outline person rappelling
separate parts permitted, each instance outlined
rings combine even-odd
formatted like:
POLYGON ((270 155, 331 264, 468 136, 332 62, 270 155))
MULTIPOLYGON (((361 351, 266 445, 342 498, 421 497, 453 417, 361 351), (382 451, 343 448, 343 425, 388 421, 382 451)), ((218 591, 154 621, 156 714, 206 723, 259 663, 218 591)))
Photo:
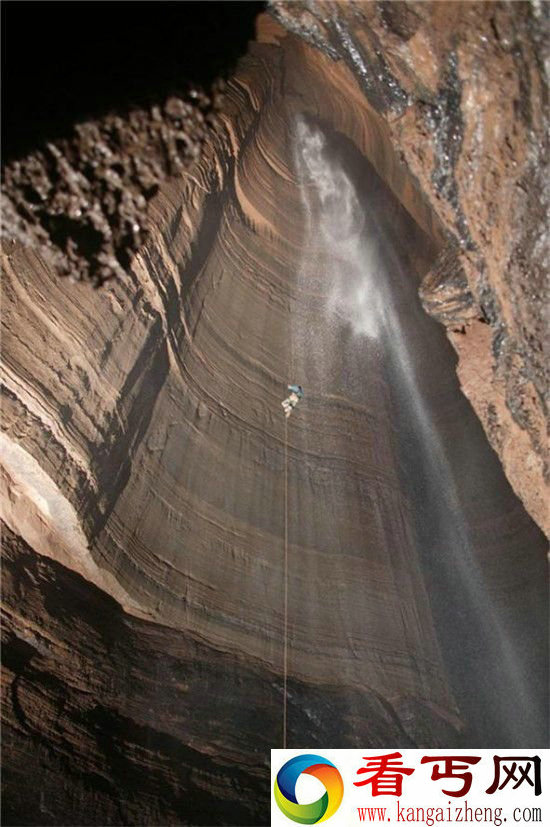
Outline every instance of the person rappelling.
POLYGON ((285 416, 287 418, 289 417, 292 411, 303 397, 304 393, 302 386, 298 385, 287 385, 288 389, 290 392, 289 396, 281 403, 284 410, 285 416))

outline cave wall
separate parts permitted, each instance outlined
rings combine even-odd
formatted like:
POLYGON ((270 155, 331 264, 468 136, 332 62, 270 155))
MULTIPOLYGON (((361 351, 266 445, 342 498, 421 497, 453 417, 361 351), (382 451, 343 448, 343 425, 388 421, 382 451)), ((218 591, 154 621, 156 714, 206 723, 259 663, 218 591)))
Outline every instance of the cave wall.
MULTIPOLYGON (((8 522, 43 553, 60 560, 115 596, 127 610, 197 634, 224 650, 248 654, 279 675, 282 659, 281 557, 284 430, 278 408, 292 362, 288 351, 290 302, 304 231, 290 143, 294 115, 305 112, 326 119, 370 154, 404 198, 410 185, 393 157, 384 153, 384 142, 351 74, 290 36, 282 46, 269 41, 283 32, 266 19, 265 43, 253 46, 230 90, 234 107, 226 112, 218 141, 196 171, 164 189, 153 206, 154 235, 137 257, 128 279, 86 296, 79 285, 67 292, 35 254, 20 248, 8 257, 5 323, 6 367, 6 435, 27 452, 24 463, 15 454, 5 472, 8 522), (357 109, 341 105, 343 87, 356 97, 357 109), (19 335, 22 329, 32 331, 36 339, 19 335)), ((383 411, 370 410, 371 441, 355 472, 379 487, 384 523, 358 578, 357 568, 366 533, 375 531, 376 513, 363 514, 361 489, 345 475, 356 447, 338 433, 342 416, 359 440, 362 418, 339 404, 331 414, 332 420, 307 449, 299 422, 289 444, 291 536, 295 556, 308 560, 326 612, 306 617, 310 585, 304 575, 293 597, 296 616, 291 672, 298 678, 329 683, 337 678, 348 687, 368 686, 389 698, 428 693, 430 702, 452 721, 456 706, 448 689, 414 549, 406 495, 401 490, 383 411), (331 591, 331 549, 336 541, 343 550, 340 574, 342 594, 331 591), (315 539, 301 533, 301 511, 318 525, 315 539), (394 555, 404 553, 407 576, 396 580, 394 555), (377 606, 366 619, 372 632, 365 636, 363 606, 377 606), (374 599, 381 581, 387 591, 383 606, 374 599), (341 478, 341 486, 331 489, 331 474, 341 478), (403 631, 400 614, 410 612, 403 631), (347 637, 355 639, 351 660, 347 637), (333 501, 331 515, 322 503, 333 501)), ((419 267, 425 266, 433 247, 422 230, 409 231, 419 267)), ((420 201, 414 211, 429 230, 429 214, 420 201)), ((326 404, 312 389, 312 406, 326 404)), ((412 222, 402 213, 403 233, 412 222)))
MULTIPOLYGON (((335 89, 342 80, 320 53, 309 66, 309 47, 291 37, 283 50, 272 38, 282 31, 266 19, 266 43, 254 46, 229 89, 230 104, 218 136, 200 165, 164 187, 151 205, 151 235, 125 276, 93 292, 84 284, 68 285, 38 251, 10 244, 4 257, 3 516, 5 520, 4 637, 5 811, 16 823, 144 823, 265 823, 267 819, 267 749, 282 740, 283 428, 280 403, 288 378, 289 306, 303 229, 288 137, 293 110, 330 117, 325 80, 335 89), (34 796, 18 792, 31 770, 40 780, 34 796), (328 75, 315 80, 319 60, 328 75)), ((380 744, 449 743, 463 727, 447 680, 411 539, 413 531, 381 416, 373 410, 369 452, 376 462, 361 460, 361 474, 379 481, 392 550, 409 558, 402 577, 377 542, 370 560, 358 557, 365 544, 365 518, 348 518, 359 506, 359 488, 344 472, 354 446, 344 434, 361 427, 361 413, 344 401, 331 411, 332 453, 324 458, 321 431, 314 452, 304 461, 303 428, 290 439, 291 554, 307 561, 291 595, 292 633, 289 663, 289 743, 380 744), (324 528, 315 542, 300 533, 300 513, 314 513, 324 528), (332 475, 340 481, 332 512, 321 509, 332 475), (337 591, 329 551, 334 540, 341 550, 337 591), (325 611, 309 609, 312 590, 325 611), (401 612, 410 618, 410 632, 403 628, 401 612)), ((353 138, 384 156, 376 126, 365 113, 353 138)), ((356 130, 356 122, 338 102, 334 127, 356 130)), ((364 110, 351 72, 344 79, 364 110)), ((428 256, 419 245, 419 267, 428 256)), ((395 186, 408 186, 396 171, 395 186)), ((418 212, 429 230, 429 213, 418 212)))
POLYGON ((145 241, 149 228, 148 205, 162 183, 195 163, 208 139, 218 111, 223 105, 225 78, 234 71, 238 58, 245 54, 262 3, 193 2, 165 4, 160 15, 152 2, 144 1, 130 9, 122 3, 111 3, 108 21, 90 5, 33 4, 33 27, 28 27, 28 11, 16 2, 2 6, 2 71, 8 80, 2 87, 2 236, 8 247, 17 240, 30 247, 37 247, 60 276, 98 286, 108 279, 123 278, 133 255, 145 241))
MULTIPOLYGON (((459 355, 459 379, 504 467, 509 480, 535 520, 548 534, 548 511, 544 504, 548 473, 544 457, 546 410, 544 291, 547 198, 544 183, 548 162, 545 140, 546 87, 542 68, 546 54, 547 10, 545 4, 376 2, 356 4, 333 2, 289 3, 271 2, 271 13, 288 29, 318 49, 336 65, 336 78, 346 66, 357 82, 345 87, 360 109, 366 99, 378 118, 372 117, 385 178, 391 185, 391 156, 398 157, 408 172, 408 207, 414 215, 417 200, 436 217, 446 242, 421 291, 426 310, 444 324, 459 355)), ((107 278, 122 277, 130 259, 146 238, 152 214, 148 204, 161 183, 199 157, 224 102, 223 83, 212 84, 212 67, 233 58, 258 6, 250 3, 237 14, 226 3, 216 9, 217 27, 202 60, 195 60, 197 41, 204 37, 205 17, 201 3, 187 7, 184 20, 176 6, 166 16, 161 42, 171 42, 176 29, 184 47, 171 60, 155 38, 155 71, 143 75, 141 57, 149 8, 143 4, 140 13, 126 23, 119 5, 106 33, 100 21, 87 21, 92 54, 85 57, 97 80, 90 89, 87 77, 81 78, 84 92, 55 94, 59 72, 74 58, 64 47, 50 72, 44 38, 37 33, 32 49, 18 48, 19 25, 5 45, 12 80, 5 94, 4 142, 8 162, 3 169, 3 236, 8 252, 15 239, 40 250, 59 274, 100 283, 107 278), (110 56, 121 40, 126 71, 117 74, 114 82, 105 70, 104 44, 110 56), (100 97, 111 102, 117 114, 86 120, 97 112, 100 97), (204 85, 182 91, 181 78, 190 76, 204 85), (224 43, 223 34, 240 19, 242 29, 224 43), (23 102, 35 96, 32 120, 23 102), (16 146, 32 150, 24 157, 13 157, 16 146), (132 37, 116 36, 131 22, 132 37), (73 121, 80 122, 77 130, 67 138, 73 121)), ((56 39, 62 37, 59 27, 46 20, 56 39)), ((7 23, 16 18, 14 4, 5 14, 7 23)))
POLYGON ((276 0, 270 4, 272 14, 285 26, 337 62, 347 65, 357 79, 359 89, 380 117, 386 135, 441 224, 447 243, 438 262, 426 277, 421 292, 426 310, 444 324, 459 357, 458 372, 463 390, 474 407, 512 485, 535 520, 548 534, 550 527, 547 504, 546 409, 545 261, 547 254, 547 115, 547 90, 543 66, 547 52, 548 10, 544 4, 491 2, 423 3, 385 2, 352 4, 332 1, 300 4, 276 0))
MULTIPOLYGON (((387 201, 403 204, 394 212, 411 247, 406 264, 418 281, 437 257, 423 292, 425 304, 452 321, 454 344, 494 330, 478 317, 471 287, 456 264, 470 254, 453 243, 449 220, 421 175, 410 176, 392 147, 400 120, 367 95, 355 68, 285 32, 272 19, 262 18, 258 38, 229 87, 226 113, 200 165, 164 186, 150 206, 151 235, 124 276, 96 292, 80 284, 67 286, 40 252, 10 245, 4 257, 4 428, 2 494, 6 554, 4 712, 9 742, 5 754, 6 812, 23 823, 59 823, 60 817, 84 823, 148 823, 161 819, 185 823, 265 823, 267 807, 267 749, 281 738, 283 425, 279 407, 293 359, 289 351, 290 307, 307 308, 294 283, 304 232, 290 141, 293 116, 305 113, 345 137, 385 181, 387 201), (43 794, 23 799, 19 791, 32 767, 43 794)), ((341 746, 460 744, 461 732, 474 739, 466 706, 457 699, 438 637, 438 620, 416 552, 410 498, 402 483, 382 411, 358 411, 349 399, 327 400, 313 390, 308 396, 310 411, 330 411, 308 435, 297 417, 289 441, 292 559, 302 566, 291 595, 289 742, 341 746), (364 500, 365 481, 379 492, 386 517, 378 536, 364 500), (320 533, 313 540, 302 532, 300 514, 315 514, 320 533), (313 590, 325 612, 311 611, 308 596, 313 590), (336 594, 332 550, 339 548, 336 594)), ((540 537, 509 491, 509 514, 470 503, 480 560, 500 579, 499 593, 524 602, 544 560, 540 537), (499 562, 497 536, 514 533, 513 557, 534 548, 525 582, 513 582, 518 565, 499 562)), ((469 414, 455 387, 440 411, 449 432, 469 414)), ((390 398, 386 381, 378 376, 379 399, 390 398)))

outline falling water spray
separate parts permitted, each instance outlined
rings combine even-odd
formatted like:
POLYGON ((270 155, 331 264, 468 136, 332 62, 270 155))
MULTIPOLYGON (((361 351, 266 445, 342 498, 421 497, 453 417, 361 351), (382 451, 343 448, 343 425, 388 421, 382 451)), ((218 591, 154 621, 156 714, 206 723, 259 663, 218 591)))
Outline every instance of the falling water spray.
MULTIPOLYGON (((354 349, 374 351, 379 354, 398 389, 395 395, 400 401, 399 419, 406 420, 421 453, 431 521, 437 528, 437 545, 446 544, 445 553, 452 558, 454 582, 447 587, 460 591, 471 614, 471 625, 492 649, 500 666, 506 689, 492 684, 486 687, 487 698, 480 699, 480 710, 486 703, 488 709, 500 692, 511 691, 525 713, 519 726, 515 720, 502 721, 502 730, 514 745, 528 738, 524 728, 532 703, 530 686, 517 641, 511 641, 501 624, 499 612, 478 561, 461 500, 461 491, 434 416, 422 392, 413 355, 414 343, 410 341, 396 297, 411 280, 384 235, 384 231, 373 206, 364 203, 347 171, 331 149, 321 129, 300 118, 295 127, 295 162, 300 185, 306 226, 301 267, 298 276, 298 289, 314 291, 319 297, 317 330, 323 331, 345 326, 353 332, 354 349)), ((330 382, 342 381, 333 370, 334 356, 325 336, 319 335, 313 345, 309 334, 295 325, 292 331, 293 347, 297 364, 306 362, 315 367, 316 379, 325 393, 330 393, 330 382)), ((345 386, 346 393, 353 398, 353 387, 345 386)), ((368 386, 369 376, 364 374, 364 383, 368 386)))

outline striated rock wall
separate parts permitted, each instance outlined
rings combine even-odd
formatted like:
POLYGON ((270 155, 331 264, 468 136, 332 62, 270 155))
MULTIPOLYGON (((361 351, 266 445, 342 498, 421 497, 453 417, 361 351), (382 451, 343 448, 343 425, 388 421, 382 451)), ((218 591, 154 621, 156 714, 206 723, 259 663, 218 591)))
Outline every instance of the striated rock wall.
POLYGON ((485 2, 316 2, 296 3, 274 0, 269 7, 282 24, 332 59, 349 67, 364 95, 383 122, 384 133, 439 220, 447 243, 442 257, 426 277, 421 292, 426 310, 447 326, 448 335, 459 356, 458 371, 463 391, 474 407, 512 485, 537 523, 549 534, 550 526, 547 503, 546 396, 548 386, 545 308, 548 298, 545 278, 548 262, 547 211, 547 82, 544 70, 548 41, 548 10, 545 4, 485 2))
POLYGON ((2 236, 9 242, 16 239, 29 246, 36 247, 61 276, 98 285, 111 278, 123 278, 131 258, 146 239, 149 226, 148 205, 162 183, 197 161, 223 101, 224 77, 232 73, 254 32, 254 19, 263 5, 252 1, 244 5, 213 0, 209 3, 170 4, 158 15, 147 4, 130 8, 114 4, 106 20, 90 6, 35 6, 31 30, 25 9, 15 4, 3 8, 3 67, 8 81, 3 87, 2 150, 2 236))
MULTIPOLYGON (((4 526, 3 537, 2 682, 3 773, 3 820, 5 824, 68 825, 142 824, 219 824, 256 825, 269 823, 269 749, 280 741, 281 688, 271 673, 249 659, 220 651, 183 632, 137 619, 122 611, 117 602, 62 565, 40 556, 4 526)), ((307 733, 308 744, 321 748, 328 742, 349 746, 360 741, 383 747, 388 738, 405 746, 414 745, 390 707, 382 700, 357 691, 344 699, 338 687, 305 685, 291 678, 289 685, 294 729, 307 733), (354 740, 340 729, 345 718, 355 733, 354 740)), ((422 711, 411 707, 407 716, 421 716, 422 711)), ((444 742, 447 733, 444 726, 438 736, 444 742)))
POLYGON ((3 822, 7 824, 105 824, 218 823, 255 824, 266 821, 267 784, 265 762, 270 740, 275 739, 270 712, 277 698, 269 677, 176 631, 132 618, 110 597, 58 563, 39 556, 6 528, 3 534, 2 699, 4 774, 3 822), (242 735, 248 726, 256 732, 256 748, 250 750, 243 766, 242 735), (254 707, 247 708, 246 699, 253 697, 266 718, 254 707), (223 732, 224 749, 214 746, 223 732))
MULTIPOLYGON (((84 286, 68 291, 35 255, 19 249, 7 260, 5 329, 6 369, 6 435, 36 460, 47 476, 43 480, 29 459, 6 462, 8 519, 43 552, 61 560, 115 595, 128 610, 201 635, 225 650, 246 652, 279 674, 282 656, 281 546, 282 533, 284 432, 279 403, 292 365, 289 349, 291 301, 308 304, 293 286, 303 230, 290 141, 293 112, 326 113, 327 90, 298 40, 284 48, 258 45, 233 85, 234 110, 226 115, 224 131, 211 156, 194 174, 165 189, 155 203, 154 238, 140 253, 126 282, 83 298, 84 286), (77 556, 73 537, 63 543, 56 509, 62 506, 81 527, 77 556), (53 536, 44 538, 44 522, 53 536)), ((430 702, 453 710, 411 538, 413 529, 381 409, 370 411, 372 445, 356 463, 354 477, 369 479, 379 488, 385 515, 372 558, 357 559, 376 514, 368 515, 360 487, 347 481, 346 464, 358 450, 339 432, 341 417, 358 437, 363 427, 361 411, 350 414, 350 401, 336 404, 328 428, 306 447, 299 423, 289 439, 291 539, 296 559, 312 560, 296 582, 293 673, 302 678, 331 682, 337 674, 349 686, 371 686, 380 693, 418 694, 420 685, 432 684, 430 702), (372 614, 372 639, 364 635, 364 609, 382 581, 388 585, 387 604, 372 614), (308 566, 312 567, 325 611, 308 618, 308 566), (342 594, 332 591, 333 543, 347 550, 339 563, 342 594), (394 583, 392 554, 409 554, 408 574, 401 584, 394 583), (409 635, 393 619, 410 610, 409 635), (396 647, 407 653, 391 665, 396 647), (354 639, 352 660, 347 649, 349 636, 354 639), (342 481, 336 492, 330 474, 342 481), (315 524, 315 539, 306 533, 315 524), (334 515, 325 511, 332 500, 334 515)), ((343 106, 334 112, 333 124, 346 131, 349 123, 358 141, 376 147, 381 143, 366 114, 359 121, 343 106)), ((429 243, 417 234, 418 259, 428 256, 429 243)), ((351 73, 343 79, 360 101, 351 73)), ((325 62, 329 83, 342 84, 325 62)), ((312 406, 322 404, 312 387, 312 406)), ((407 186, 395 175, 395 187, 407 186)))
MULTIPOLYGON (((545 437, 547 376, 545 372, 545 267, 547 259, 545 171, 548 165, 545 137, 546 82, 542 68, 546 52, 547 10, 543 3, 469 3, 339 2, 275 3, 270 8, 283 25, 350 70, 357 82, 356 90, 380 117, 377 146, 392 145, 425 201, 438 218, 447 243, 420 290, 426 310, 445 325, 460 358, 458 370, 463 389, 476 410, 514 488, 534 518, 547 531, 545 437)), ((99 282, 116 275, 122 278, 130 259, 146 238, 151 217, 147 205, 161 183, 199 155, 224 98, 216 89, 211 100, 201 92, 166 96, 160 104, 80 124, 73 138, 51 143, 4 168, 4 236, 42 248, 59 273, 99 282)))
MULTIPOLYGON (((124 277, 98 291, 61 281, 38 253, 15 244, 4 257, 2 502, 6 552, 4 675, 6 813, 27 823, 267 823, 267 749, 281 742, 282 711, 284 478, 285 434, 279 401, 290 377, 306 384, 306 400, 289 425, 289 745, 487 745, 497 730, 501 744, 533 743, 542 733, 546 707, 545 560, 543 539, 510 489, 454 377, 454 356, 441 328, 423 313, 413 297, 423 276, 453 260, 448 229, 391 148, 392 126, 369 103, 353 69, 284 32, 273 20, 262 18, 259 38, 228 88, 228 108, 201 164, 164 186, 150 204, 151 234, 124 277), (351 351, 347 326, 335 326, 337 387, 305 382, 316 372, 315 354, 295 331, 326 343, 316 290, 298 279, 307 231, 294 147, 296 117, 307 118, 328 136, 366 203, 377 204, 392 256, 383 276, 392 279, 392 266, 407 278, 396 290, 421 391, 445 444, 457 490, 445 520, 436 520, 437 478, 432 484, 391 365, 366 344, 358 348, 346 378, 337 359, 351 351), (502 661, 497 629, 518 653, 520 674, 529 674, 531 689, 517 713, 511 665, 502 661), (40 779, 36 795, 23 798, 19 791, 31 772, 40 779), (467 523, 468 543, 451 538, 459 516, 467 523)), ((476 303, 458 276, 446 301, 458 317, 476 303)))

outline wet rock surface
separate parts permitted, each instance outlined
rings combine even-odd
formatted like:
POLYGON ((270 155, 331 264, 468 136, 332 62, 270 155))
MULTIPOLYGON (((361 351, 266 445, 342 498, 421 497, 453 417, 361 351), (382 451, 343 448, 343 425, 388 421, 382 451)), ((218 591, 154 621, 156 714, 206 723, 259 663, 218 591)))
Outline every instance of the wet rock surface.
POLYGON ((360 3, 331 2, 289 3, 272 1, 270 11, 282 24, 333 59, 349 65, 369 102, 388 126, 388 137, 442 225, 450 251, 457 250, 455 263, 428 275, 421 291, 426 309, 447 326, 449 335, 460 357, 459 369, 463 390, 476 410, 513 486, 539 524, 550 532, 546 502, 548 475, 544 445, 547 418, 546 397, 548 385, 544 314, 548 298, 543 278, 549 264, 546 216, 548 210, 547 93, 544 65, 548 47, 548 6, 535 3, 360 3), (465 278, 467 289, 456 290, 456 280, 465 278), (442 297, 447 291, 451 301, 447 310, 442 297), (487 334, 480 329, 479 322, 490 326, 487 334), (463 311, 456 300, 462 296, 463 311))
MULTIPOLYGON (((548 381, 544 348, 545 275, 548 260, 547 215, 546 83, 542 67, 547 49, 548 11, 544 4, 514 3, 404 3, 272 2, 271 11, 283 25, 331 58, 348 66, 369 103, 389 125, 384 140, 390 141, 440 222, 450 250, 456 250, 456 263, 427 277, 422 293, 426 309, 446 325, 462 361, 475 354, 479 373, 489 380, 489 389, 477 387, 472 369, 459 369, 465 392, 476 410, 514 488, 538 523, 549 532, 545 493, 549 474, 544 454, 547 413, 545 397, 548 381), (490 324, 491 341, 479 340, 474 319, 490 324), (465 279, 460 312, 455 279, 465 279), (446 290, 452 298, 448 311, 442 299, 446 290)), ((73 138, 60 140, 6 165, 4 172, 4 237, 7 251, 16 239, 43 250, 59 273, 98 284, 113 276, 123 277, 132 256, 145 241, 150 221, 147 205, 162 181, 198 157, 223 96, 215 91, 163 98, 152 107, 81 124, 73 138)))
MULTIPOLYGON (((2 502, 5 530, 4 810, 14 824, 268 823, 267 749, 281 743, 284 433, 279 404, 290 373, 300 367, 290 349, 296 319, 313 335, 312 310, 319 297, 298 282, 305 223, 291 138, 293 118, 306 116, 357 160, 356 179, 372 186, 402 266, 430 312, 447 326, 460 356, 458 367, 464 389, 478 400, 501 456, 515 444, 508 476, 530 483, 520 492, 532 511, 539 470, 532 442, 538 407, 517 426, 504 400, 512 374, 498 380, 504 353, 518 382, 523 366, 508 327, 495 339, 501 311, 477 290, 484 278, 495 292, 493 249, 483 248, 484 271, 473 267, 480 257, 474 207, 461 193, 460 166, 472 121, 453 126, 451 112, 465 100, 460 39, 447 52, 448 25, 469 37, 459 17, 446 22, 431 5, 379 4, 347 11, 344 4, 286 5, 286 24, 318 41, 316 49, 264 16, 257 40, 228 87, 217 127, 198 164, 165 181, 147 203, 148 236, 124 274, 98 290, 60 278, 47 255, 18 243, 4 247, 4 368, 2 502), (385 58, 370 57, 370 65, 397 79, 386 96, 383 79, 371 94, 356 73, 361 28, 372 26, 385 58), (412 55, 424 72, 422 103, 413 98, 412 55), (453 173, 436 152, 446 141, 455 141, 453 173), (320 18, 340 14, 328 37, 320 18), (437 147, 428 133, 435 122, 443 124, 437 147), (346 38, 346 58, 336 60, 340 34, 346 38), (20 794, 33 774, 33 794, 20 794), (531 457, 532 476, 525 477, 525 458, 531 457)), ((415 306, 410 291, 401 300, 417 362, 434 366, 421 384, 446 445, 458 486, 453 508, 468 521, 469 557, 454 553, 452 519, 433 529, 421 455, 413 477, 403 471, 404 459, 418 452, 418 438, 387 370, 367 347, 364 364, 374 386, 376 404, 359 404, 345 386, 337 393, 310 386, 288 444, 291 560, 289 667, 289 744, 327 746, 488 745, 497 727, 504 746, 509 719, 533 739, 546 713, 545 543, 509 487, 455 379, 453 354, 440 328, 415 306), (460 589, 473 570, 502 627, 520 649, 535 701, 508 715, 515 696, 494 700, 504 675, 493 628, 480 633, 487 603, 460 589)), ((526 265, 541 238, 519 206, 526 265)), ((533 315, 520 278, 510 276, 527 323, 538 329, 533 315)), ((514 399, 525 398, 526 384, 514 386, 514 399)))

